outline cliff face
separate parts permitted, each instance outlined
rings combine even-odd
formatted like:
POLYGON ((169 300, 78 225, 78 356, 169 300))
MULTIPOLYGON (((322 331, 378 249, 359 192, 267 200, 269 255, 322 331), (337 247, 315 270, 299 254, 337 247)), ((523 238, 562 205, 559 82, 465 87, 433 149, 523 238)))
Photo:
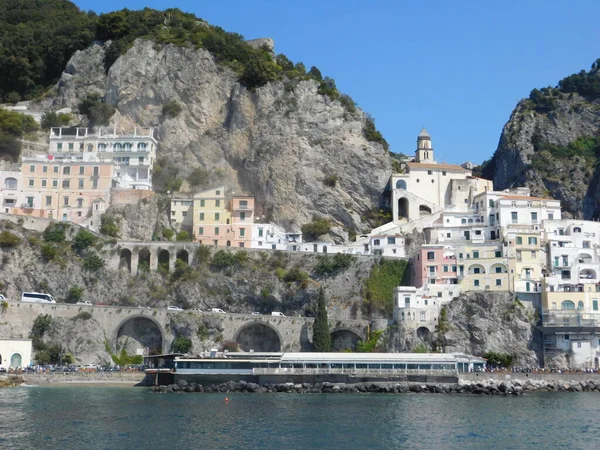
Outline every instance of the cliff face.
POLYGON ((514 300, 511 294, 507 293, 475 292, 468 292, 448 303, 445 308, 446 312, 445 320, 440 321, 445 330, 443 334, 446 351, 451 352, 463 352, 476 355, 481 355, 487 352, 507 353, 513 355, 517 364, 525 365, 530 364, 535 366, 539 363, 535 351, 538 345, 533 336, 533 328, 535 324, 535 310, 514 300))
POLYGON ((391 173, 390 159, 382 146, 365 140, 362 133, 365 116, 361 111, 350 113, 338 102, 317 93, 318 84, 312 80, 272 82, 252 92, 236 82, 236 76, 230 69, 217 65, 209 52, 170 45, 162 47, 148 41, 138 41, 105 72, 103 65, 105 47, 97 45, 75 53, 69 62, 57 87, 54 103, 75 108, 90 93, 100 94, 118 110, 110 121, 119 127, 156 126, 159 142, 158 159, 183 180, 196 166, 209 170, 211 183, 224 182, 234 191, 251 193, 257 198, 258 214, 290 228, 296 228, 312 219, 315 214, 331 218, 347 227, 362 228, 360 213, 376 205, 391 173), (174 117, 163 116, 163 105, 173 101, 180 103, 181 112, 174 117), (327 187, 322 180, 329 175, 338 176, 336 187, 327 187))
POLYGON ((549 196, 561 200, 566 217, 591 219, 599 217, 600 193, 597 187, 599 174, 596 168, 598 149, 595 141, 591 142, 598 134, 600 123, 600 99, 593 96, 583 96, 575 92, 566 93, 554 89, 546 97, 551 99, 551 108, 538 107, 529 99, 520 101, 504 128, 496 151, 484 174, 493 179, 495 188, 499 190, 517 186, 530 186, 533 195, 545 197, 549 196))

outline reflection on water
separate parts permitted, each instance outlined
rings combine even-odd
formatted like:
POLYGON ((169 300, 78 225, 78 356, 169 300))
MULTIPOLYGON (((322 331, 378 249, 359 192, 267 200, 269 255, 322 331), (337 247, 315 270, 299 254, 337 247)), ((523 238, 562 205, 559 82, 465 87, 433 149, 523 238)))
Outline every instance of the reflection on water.
POLYGON ((412 394, 399 395, 371 394, 357 395, 227 394, 230 403, 224 404, 224 394, 153 394, 144 388, 82 387, 37 387, 0 389, 0 448, 54 448, 59 449, 112 448, 177 448, 237 449, 242 448, 277 449, 328 448, 332 449, 425 448, 594 448, 600 433, 600 393, 543 393, 520 397, 489 397, 412 394))

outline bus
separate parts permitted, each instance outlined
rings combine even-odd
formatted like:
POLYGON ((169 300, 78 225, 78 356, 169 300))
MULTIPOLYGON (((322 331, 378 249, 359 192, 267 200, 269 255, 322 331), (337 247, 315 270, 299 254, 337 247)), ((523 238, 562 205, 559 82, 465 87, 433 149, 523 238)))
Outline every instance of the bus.
POLYGON ((55 299, 49 294, 44 293, 30 292, 22 292, 21 302, 27 302, 50 303, 56 303, 55 299))

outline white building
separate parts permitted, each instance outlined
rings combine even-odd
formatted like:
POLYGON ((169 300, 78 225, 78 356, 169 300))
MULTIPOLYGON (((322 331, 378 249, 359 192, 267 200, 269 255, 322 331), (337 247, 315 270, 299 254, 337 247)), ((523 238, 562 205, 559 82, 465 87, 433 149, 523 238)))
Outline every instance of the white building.
POLYGON ((23 188, 22 175, 21 171, 0 171, 0 211, 4 213, 9 213, 14 208, 18 206, 18 202, 20 199, 20 192, 23 188))
POLYGON ((193 204, 194 202, 192 198, 172 198, 170 205, 170 213, 169 218, 171 224, 179 227, 183 230, 189 231, 191 236, 193 229, 193 204))
POLYGON ((460 287, 457 285, 447 285, 429 284, 420 288, 405 286, 396 287, 395 294, 394 321, 400 324, 406 329, 416 330, 419 337, 425 337, 434 332, 438 323, 440 311, 442 306, 454 298, 460 295, 460 287))
POLYGON ((254 223, 251 230, 252 235, 251 242, 251 248, 261 249, 284 250, 288 250, 295 251, 299 250, 302 243, 302 233, 288 233, 281 227, 277 225, 268 223, 254 223))
POLYGON ((0 339, 0 367, 7 370, 27 367, 31 364, 32 350, 32 341, 29 339, 0 339))
POLYGON ((49 139, 49 154, 56 156, 62 154, 78 154, 85 160, 103 160, 110 157, 117 166, 112 187, 122 189, 135 189, 152 190, 152 168, 156 158, 157 141, 153 129, 136 128, 130 133, 118 134, 116 128, 51 128, 49 139))

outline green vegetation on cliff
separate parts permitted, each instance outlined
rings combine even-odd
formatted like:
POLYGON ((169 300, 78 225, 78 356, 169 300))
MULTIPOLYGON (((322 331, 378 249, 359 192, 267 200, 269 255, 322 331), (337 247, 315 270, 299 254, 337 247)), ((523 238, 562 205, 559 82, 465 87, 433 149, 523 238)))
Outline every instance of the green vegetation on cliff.
POLYGON ((389 316, 393 315, 394 299, 394 291, 397 286, 401 285, 404 278, 407 267, 407 262, 403 260, 391 260, 381 259, 379 264, 374 265, 370 277, 366 280, 365 289, 365 300, 370 309, 382 310, 389 316))

